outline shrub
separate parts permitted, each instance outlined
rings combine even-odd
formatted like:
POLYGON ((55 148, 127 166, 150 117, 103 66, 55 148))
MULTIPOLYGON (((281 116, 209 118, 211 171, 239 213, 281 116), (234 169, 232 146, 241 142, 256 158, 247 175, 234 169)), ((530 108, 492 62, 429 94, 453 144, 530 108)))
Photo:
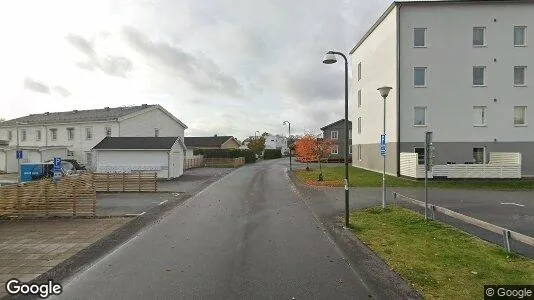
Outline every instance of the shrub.
POLYGON ((263 158, 266 160, 271 159, 275 159, 283 157, 280 149, 265 149, 264 152, 263 158))
POLYGON ((252 150, 246 149, 196 149, 194 151, 194 155, 204 155, 205 158, 232 158, 245 157, 245 163, 253 163, 256 161, 256 157, 252 150))

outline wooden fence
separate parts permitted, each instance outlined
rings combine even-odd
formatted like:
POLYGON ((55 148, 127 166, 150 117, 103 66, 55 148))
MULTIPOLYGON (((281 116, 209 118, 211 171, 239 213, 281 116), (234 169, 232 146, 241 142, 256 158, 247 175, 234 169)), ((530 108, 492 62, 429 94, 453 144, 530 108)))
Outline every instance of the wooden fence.
POLYGON ((49 179, 19 184, 8 185, 0 187, 0 216, 8 217, 23 216, 64 216, 68 215, 79 216, 94 216, 96 208, 96 194, 90 173, 76 176, 62 178, 59 182, 55 183, 49 179))
POLYGON ((223 167, 236 168, 244 165, 245 163, 245 159, 244 157, 240 157, 238 158, 205 158, 204 161, 204 166, 207 167, 223 167))
MULTIPOLYGON (((426 204, 430 212, 431 219, 435 219, 435 212, 439 212, 453 218, 478 227, 503 236, 503 246, 508 253, 512 251, 510 240, 511 239, 521 242, 534 248, 534 238, 484 221, 455 212, 446 208, 430 204, 426 204)), ((426 203, 404 195, 394 192, 393 196, 395 203, 400 198, 405 200, 411 203, 424 208, 426 203)))
POLYGON ((138 172, 136 173, 93 173, 93 179, 95 190, 98 192, 157 192, 157 173, 138 172))
POLYGON ((193 169, 191 168, 196 168, 204 166, 204 157, 201 155, 196 155, 191 158, 187 158, 185 159, 184 170, 193 169))

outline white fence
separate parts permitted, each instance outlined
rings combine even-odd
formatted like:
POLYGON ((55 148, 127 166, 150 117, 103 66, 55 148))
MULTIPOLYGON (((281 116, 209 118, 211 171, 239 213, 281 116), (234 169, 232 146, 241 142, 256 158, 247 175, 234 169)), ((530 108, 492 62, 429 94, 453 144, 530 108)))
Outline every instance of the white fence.
MULTIPOLYGON (((489 164, 460 164, 434 165, 428 176, 430 178, 436 177, 449 178, 521 178, 521 153, 508 153, 492 152, 490 155, 490 160, 489 164)), ((400 158, 401 162, 400 175, 415 178, 424 178, 424 165, 418 164, 417 153, 401 153, 400 158)))

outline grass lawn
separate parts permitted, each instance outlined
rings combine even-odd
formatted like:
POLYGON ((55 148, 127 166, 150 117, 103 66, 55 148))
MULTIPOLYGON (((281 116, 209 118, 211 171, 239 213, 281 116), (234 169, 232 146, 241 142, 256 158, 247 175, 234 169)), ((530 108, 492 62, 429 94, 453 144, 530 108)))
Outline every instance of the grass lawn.
MULTIPOLYGON (((518 179, 498 180, 470 180, 466 179, 464 180, 429 180, 429 187, 444 188, 471 189, 508 190, 534 190, 534 180, 522 180, 518 179)), ((349 167, 349 186, 356 187, 382 187, 382 174, 354 167, 349 167)), ((421 187, 425 184, 421 181, 417 181, 387 175, 386 182, 388 187, 421 187)), ((333 182, 335 181, 341 183, 344 177, 344 167, 323 167, 323 175, 325 181, 333 182)), ((308 181, 317 181, 320 169, 316 168, 310 171, 302 170, 295 171, 297 178, 304 183, 308 181)))
POLYGON ((424 217, 409 210, 395 206, 390 206, 385 211, 377 207, 351 213, 350 221, 353 233, 376 253, 396 272, 406 280, 427 299, 483 299, 483 284, 532 284, 534 280, 534 260, 506 253, 502 248, 467 234, 450 226, 434 221, 425 221, 424 217))

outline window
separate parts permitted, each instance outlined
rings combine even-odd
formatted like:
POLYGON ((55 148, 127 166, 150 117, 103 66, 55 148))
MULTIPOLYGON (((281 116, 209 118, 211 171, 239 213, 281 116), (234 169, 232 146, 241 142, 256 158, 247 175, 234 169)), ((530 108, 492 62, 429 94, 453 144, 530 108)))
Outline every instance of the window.
POLYGON ((424 165, 425 163, 425 154, 424 147, 414 147, 414 153, 417 153, 418 160, 418 164, 420 165, 424 165))
POLYGON ((476 126, 486 126, 486 113, 487 109, 486 106, 474 106, 473 109, 473 125, 476 126))
POLYGON ((67 152, 67 156, 72 157, 74 156, 74 151, 72 151, 68 150, 67 152))
POLYGON ((92 165, 92 153, 88 153, 90 152, 86 153, 85 158, 85 162, 88 167, 91 167, 92 165))
POLYGON ((358 107, 361 107, 362 103, 362 99, 361 98, 362 94, 361 90, 362 89, 358 90, 357 99, 358 107))
POLYGON ((22 129, 21 132, 21 141, 26 141, 27 135, 26 129, 22 129))
POLYGON ((12 131, 8 131, 8 140, 11 141, 12 141, 13 137, 12 131))
POLYGON ((349 145, 349 154, 352 154, 352 145, 349 145))
POLYGON ((338 131, 331 131, 331 139, 337 140, 338 138, 338 131))
POLYGON ((485 46, 485 27, 473 27, 473 46, 485 46))
POLYGON ((362 151, 361 146, 359 143, 357 146, 357 150, 358 160, 361 161, 362 159, 362 151))
POLYGON ((526 44, 526 26, 514 26, 514 46, 525 46, 526 44))
POLYGON ((36 130, 36 141, 40 141, 41 139, 41 130, 36 130))
POLYGON ((477 148, 473 148, 473 159, 475 164, 483 164, 484 162, 484 148, 480 147, 475 147, 477 148))
POLYGON ((67 128, 67 136, 68 140, 74 140, 74 128, 67 128))
POLYGON ((525 125, 526 125, 526 106, 515 106, 514 109, 514 125, 518 126, 525 125))
POLYGON ((473 86, 484 86, 485 84, 485 67, 483 66, 474 66, 473 69, 473 86))
POLYGON ((56 141, 57 139, 57 130, 56 128, 52 128, 50 129, 51 139, 52 141, 56 141))
POLYGON ((414 47, 424 47, 426 46, 425 42, 425 38, 426 28, 414 28, 414 47))
POLYGON ((358 117, 357 129, 359 134, 361 134, 362 124, 362 118, 360 117, 358 117))
POLYGON ((111 137, 112 131, 111 127, 105 127, 105 136, 107 137, 111 137))
POLYGON ((156 128, 154 130, 154 135, 155 137, 159 137, 159 130, 160 129, 156 128))
POLYGON ((86 140, 91 140, 93 137, 92 133, 92 129, 91 127, 87 127, 86 126, 85 131, 86 140))
POLYGON ((361 63, 362 62, 358 63, 357 69, 358 81, 361 80, 361 63))
POLYGON ((338 145, 333 145, 332 147, 331 154, 338 154, 338 145))
POLYGON ((352 129, 349 129, 349 134, 348 138, 351 139, 352 139, 352 129))
POLYGON ((426 107, 414 107, 414 125, 417 126, 426 126, 426 107))
POLYGON ((517 86, 524 86, 525 84, 525 79, 526 67, 524 66, 515 66, 514 69, 514 85, 517 86))
POLYGON ((417 87, 422 87, 426 86, 426 68, 424 67, 415 67, 414 70, 414 86, 417 87))

